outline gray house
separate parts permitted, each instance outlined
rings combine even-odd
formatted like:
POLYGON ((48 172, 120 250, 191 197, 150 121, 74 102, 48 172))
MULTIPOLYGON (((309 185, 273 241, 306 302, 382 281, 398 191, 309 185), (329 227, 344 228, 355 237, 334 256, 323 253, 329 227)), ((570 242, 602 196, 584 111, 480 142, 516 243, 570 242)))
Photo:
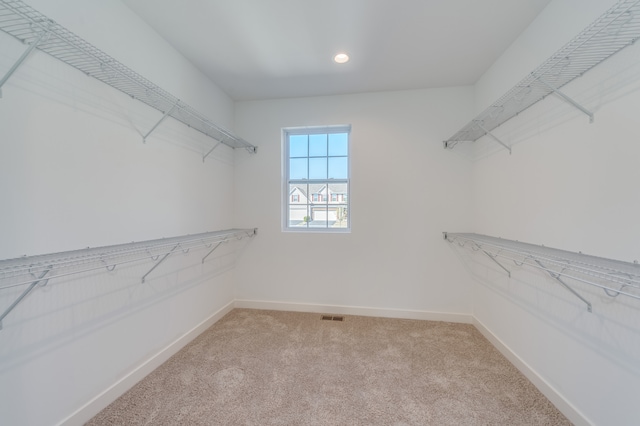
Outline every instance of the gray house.
POLYGON ((348 201, 348 191, 347 184, 343 183, 336 184, 291 184, 289 194, 289 221, 305 223, 305 216, 308 221, 333 221, 340 222, 346 220, 348 201))

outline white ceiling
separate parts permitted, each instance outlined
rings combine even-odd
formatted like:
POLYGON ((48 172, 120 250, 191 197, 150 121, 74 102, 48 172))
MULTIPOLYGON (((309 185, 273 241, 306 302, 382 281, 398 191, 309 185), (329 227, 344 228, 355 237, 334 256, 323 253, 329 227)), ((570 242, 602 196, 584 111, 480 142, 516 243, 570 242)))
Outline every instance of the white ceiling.
POLYGON ((230 96, 235 100, 248 100, 452 86, 474 84, 488 68, 551 0, 209 0, 122 0, 135 12, 230 96), (343 66, 333 62, 331 57, 340 51, 348 52, 352 60, 343 66))

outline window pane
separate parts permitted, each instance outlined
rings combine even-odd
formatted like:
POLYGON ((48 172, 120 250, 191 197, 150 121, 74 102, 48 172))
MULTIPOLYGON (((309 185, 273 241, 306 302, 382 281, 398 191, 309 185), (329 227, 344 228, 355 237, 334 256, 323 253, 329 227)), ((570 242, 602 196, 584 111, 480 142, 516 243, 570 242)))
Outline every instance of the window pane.
POLYGON ((307 227, 309 220, 308 205, 301 205, 293 204, 289 206, 289 227, 307 227))
POLYGON ((313 134, 309 136, 309 157, 322 156, 327 156, 327 134, 313 134))
POLYGON ((334 207, 335 213, 335 220, 331 227, 340 228, 348 228, 348 213, 347 204, 341 204, 334 207))
POLYGON ((332 228, 349 228, 348 207, 347 201, 348 197, 348 183, 341 183, 339 184, 328 184, 329 190, 332 195, 332 199, 335 198, 337 202, 330 203, 328 214, 328 226, 332 228))
POLYGON ((309 209, 307 197, 308 191, 308 184, 289 184, 289 195, 290 200, 295 198, 298 201, 290 201, 288 209, 288 226, 293 227, 306 227, 310 219, 309 209))
POLYGON ((289 135, 289 157, 306 157, 308 154, 308 144, 307 135, 289 135))
POLYGON ((289 191, 290 199, 292 200, 297 199, 296 203, 301 204, 306 204, 307 202, 306 194, 308 193, 307 186, 309 185, 305 184, 289 184, 289 191))
POLYGON ((349 186, 345 183, 332 183, 330 184, 329 185, 329 190, 332 194, 345 195, 345 197, 349 186))
POLYGON ((327 226, 328 210, 326 206, 312 206, 311 211, 312 212, 311 216, 311 220, 309 223, 309 228, 326 228, 327 226))
POLYGON ((349 142, 349 131, 338 130, 342 133, 330 133, 334 128, 312 129, 308 134, 287 134, 285 150, 288 172, 286 186, 288 193, 284 194, 285 205, 284 210, 285 227, 293 230, 342 228, 347 231, 350 227, 350 221, 348 216, 349 142))
POLYGON ((329 169, 328 172, 328 179, 347 179, 348 175, 348 162, 347 157, 329 157, 328 160, 329 169))
POLYGON ((337 133, 335 134, 329 134, 329 156, 348 156, 348 133, 337 133))
POLYGON ((299 159, 290 159, 289 174, 289 179, 307 179, 308 177, 307 162, 307 158, 303 158, 299 159))
POLYGON ((327 179, 327 157, 323 158, 309 158, 309 179, 327 179))

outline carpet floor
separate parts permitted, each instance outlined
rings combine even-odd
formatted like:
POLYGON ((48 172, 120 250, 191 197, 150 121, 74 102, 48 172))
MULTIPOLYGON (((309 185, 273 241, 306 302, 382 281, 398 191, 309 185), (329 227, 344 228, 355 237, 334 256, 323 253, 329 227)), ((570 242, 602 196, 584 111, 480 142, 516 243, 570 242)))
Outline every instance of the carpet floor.
POLYGON ((570 425, 569 421, 511 364, 471 325, 440 322, 349 316, 342 321, 322 320, 320 314, 235 309, 215 324, 91 420, 88 425, 452 425, 570 425))

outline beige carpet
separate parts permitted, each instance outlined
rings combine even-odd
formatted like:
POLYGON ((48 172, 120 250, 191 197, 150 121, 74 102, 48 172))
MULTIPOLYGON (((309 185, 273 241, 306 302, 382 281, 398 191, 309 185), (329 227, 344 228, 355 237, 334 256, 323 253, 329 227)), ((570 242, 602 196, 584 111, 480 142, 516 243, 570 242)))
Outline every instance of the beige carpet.
POLYGON ((89 425, 398 425, 568 425, 567 419, 471 325, 436 322, 345 316, 343 321, 325 321, 317 314, 235 309, 90 421, 89 425))

